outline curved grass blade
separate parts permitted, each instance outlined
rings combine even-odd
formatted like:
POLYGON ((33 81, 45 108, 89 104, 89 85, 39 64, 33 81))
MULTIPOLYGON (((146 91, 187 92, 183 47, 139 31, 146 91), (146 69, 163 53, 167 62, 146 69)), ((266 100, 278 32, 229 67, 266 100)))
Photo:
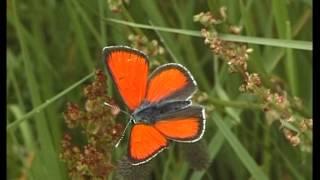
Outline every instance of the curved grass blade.
POLYGON ((237 138, 231 131, 218 113, 213 113, 212 117, 217 126, 223 134, 226 139, 243 164, 251 174, 254 179, 265 180, 269 179, 268 178, 250 155, 237 138))
POLYGON ((13 122, 8 125, 7 126, 7 131, 12 130, 19 125, 24 121, 28 119, 45 108, 49 105, 57 100, 68 93, 75 88, 94 75, 94 72, 91 73, 83 78, 79 81, 72 85, 68 88, 58 94, 45 102, 32 110, 24 115, 19 119, 13 122))

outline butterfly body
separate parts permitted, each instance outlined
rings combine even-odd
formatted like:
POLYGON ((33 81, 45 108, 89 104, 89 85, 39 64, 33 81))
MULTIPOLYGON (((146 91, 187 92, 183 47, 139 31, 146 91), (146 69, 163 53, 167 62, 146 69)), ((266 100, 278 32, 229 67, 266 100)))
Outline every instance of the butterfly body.
POLYGON ((190 143, 197 141, 203 136, 205 129, 205 112, 202 106, 192 104, 191 98, 197 89, 197 85, 191 73, 182 65, 175 63, 170 63, 157 67, 149 76, 149 64, 147 56, 143 53, 135 49, 124 46, 111 46, 104 48, 103 62, 105 62, 107 69, 123 100, 131 113, 131 119, 133 123, 129 137, 128 154, 129 159, 133 165, 138 165, 147 162, 168 146, 171 141, 190 143))
POLYGON ((157 120, 162 119, 182 110, 186 108, 191 105, 191 101, 185 100, 187 101, 176 101, 170 102, 172 101, 167 102, 167 101, 160 103, 157 104, 143 105, 138 109, 134 112, 132 114, 134 123, 142 122, 149 123, 153 123, 157 120))

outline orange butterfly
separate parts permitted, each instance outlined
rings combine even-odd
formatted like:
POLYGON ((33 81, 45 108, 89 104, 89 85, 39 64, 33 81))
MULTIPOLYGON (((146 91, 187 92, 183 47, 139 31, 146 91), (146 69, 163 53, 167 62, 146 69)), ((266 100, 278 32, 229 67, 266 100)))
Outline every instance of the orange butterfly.
POLYGON ((164 64, 156 69, 148 76, 149 70, 148 58, 145 54, 138 50, 123 46, 112 46, 103 48, 104 56, 104 61, 109 72, 121 96, 131 113, 131 117, 130 122, 133 122, 129 139, 128 152, 128 157, 133 165, 138 165, 147 162, 168 146, 170 141, 187 142, 189 143, 197 141, 203 136, 205 129, 205 111, 203 107, 192 104, 190 99, 197 89, 197 84, 189 71, 183 66, 179 64, 173 63, 164 64))

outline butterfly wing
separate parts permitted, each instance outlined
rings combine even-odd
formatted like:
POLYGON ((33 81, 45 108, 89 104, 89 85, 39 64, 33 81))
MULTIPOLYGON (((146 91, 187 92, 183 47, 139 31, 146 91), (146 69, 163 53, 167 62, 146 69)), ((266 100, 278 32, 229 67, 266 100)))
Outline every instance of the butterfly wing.
POLYGON ((133 165, 138 165, 144 163, 148 161, 158 154, 162 150, 166 147, 168 146, 168 142, 166 138, 154 127, 152 125, 140 123, 136 123, 138 124, 134 124, 131 130, 129 141, 128 151, 128 155, 130 160, 133 165))
MULTIPOLYGON (((172 102, 186 101, 190 99, 196 90, 197 89, 197 85, 192 75, 186 68, 179 64, 174 63, 170 63, 161 66, 155 70, 149 77, 146 95, 146 103, 153 104, 161 102, 172 106, 172 102)), ((168 113, 164 113, 155 118, 154 124, 153 124, 156 129, 167 138, 175 141, 188 142, 194 142, 200 139, 204 133, 205 127, 205 114, 204 109, 200 106, 188 106, 188 107, 180 109, 176 111, 164 111, 168 113)), ((162 109, 166 109, 166 106, 163 106, 162 109)))
POLYGON ((145 96, 146 92, 147 81, 148 73, 148 69, 149 69, 147 57, 141 52, 130 48, 125 46, 111 46, 103 49, 104 55, 104 61, 109 72, 113 80, 117 87, 119 92, 123 99, 126 104, 131 111, 137 108, 141 103, 145 96))
POLYGON ((157 120, 153 123, 148 124, 140 123, 134 124, 131 130, 129 141, 128 151, 128 155, 130 160, 133 165, 138 165, 147 162, 168 146, 168 139, 175 141, 182 142, 195 142, 199 140, 203 135, 205 130, 205 115, 204 108, 200 106, 193 105, 186 108, 173 113, 165 114, 161 116, 162 118, 157 120))
POLYGON ((205 111, 203 107, 193 105, 186 108, 173 113, 167 114, 162 115, 161 119, 155 121, 154 126, 157 130, 167 138, 175 141, 184 142, 194 142, 198 140, 203 136, 205 129, 205 111))
POLYGON ((174 63, 170 63, 161 66, 154 70, 150 76, 148 80, 148 85, 146 95, 146 102, 150 104, 155 103, 166 100, 174 101, 175 100, 186 100, 190 99, 192 95, 196 90, 196 82, 191 74, 186 68, 179 64, 174 63))

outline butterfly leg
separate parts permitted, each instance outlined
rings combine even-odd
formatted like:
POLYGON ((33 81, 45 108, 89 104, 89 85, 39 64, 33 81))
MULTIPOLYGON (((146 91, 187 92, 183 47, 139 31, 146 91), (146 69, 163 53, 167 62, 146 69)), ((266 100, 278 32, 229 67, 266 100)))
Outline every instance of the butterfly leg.
POLYGON ((115 145, 116 149, 118 147, 121 141, 125 135, 126 130, 129 126, 129 125, 133 120, 131 117, 128 123, 127 122, 125 129, 123 131, 121 136, 115 145))

